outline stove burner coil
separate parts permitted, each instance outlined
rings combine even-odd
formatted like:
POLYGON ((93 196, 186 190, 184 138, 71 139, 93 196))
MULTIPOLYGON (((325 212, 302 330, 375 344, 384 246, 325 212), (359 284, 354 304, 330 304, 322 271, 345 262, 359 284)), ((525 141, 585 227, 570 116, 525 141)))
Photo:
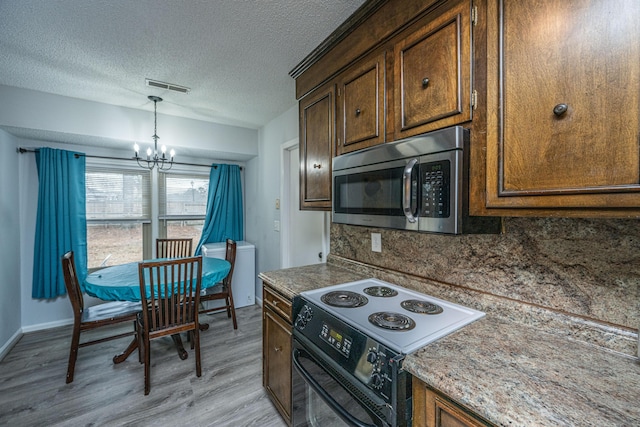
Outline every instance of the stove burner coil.
POLYGON ((432 315, 439 314, 443 312, 443 308, 440 306, 430 302, 422 300, 410 299, 401 302, 401 307, 411 312, 421 314, 427 314, 432 315))
POLYGON ((400 331, 407 331, 413 329, 416 324, 410 317, 402 314, 391 312, 378 312, 371 314, 368 318, 369 322, 376 326, 389 330, 400 331))
POLYGON ((362 291, 368 295, 378 297, 392 297, 398 295, 397 291, 389 287, 385 286, 374 286, 368 287, 362 291))
POLYGON ((368 303, 368 299, 364 296, 354 292, 348 291, 334 291, 321 295, 321 301, 329 306, 345 308, 354 308, 366 305, 368 303))

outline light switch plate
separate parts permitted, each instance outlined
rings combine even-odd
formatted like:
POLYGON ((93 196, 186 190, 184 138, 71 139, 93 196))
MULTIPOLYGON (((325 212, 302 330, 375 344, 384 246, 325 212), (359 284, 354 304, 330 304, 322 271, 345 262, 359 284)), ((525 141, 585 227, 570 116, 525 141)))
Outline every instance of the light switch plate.
POLYGON ((274 224, 273 227, 274 231, 275 231, 279 232, 280 230, 280 221, 278 220, 274 220, 274 224))
POLYGON ((381 252, 381 234, 379 233, 371 233, 371 241, 372 251, 375 252, 381 252))

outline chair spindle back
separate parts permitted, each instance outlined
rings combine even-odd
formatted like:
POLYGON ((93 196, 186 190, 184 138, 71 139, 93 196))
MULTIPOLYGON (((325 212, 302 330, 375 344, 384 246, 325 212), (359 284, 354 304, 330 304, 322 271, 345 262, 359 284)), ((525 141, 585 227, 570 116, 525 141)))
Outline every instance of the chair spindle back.
POLYGON ((183 258, 192 256, 192 239, 156 239, 156 258, 183 258))
POLYGON ((142 306, 148 309, 145 325, 146 332, 152 335, 154 331, 160 331, 165 329, 180 328, 180 325, 198 325, 198 309, 201 285, 202 269, 202 256, 161 261, 139 263, 139 275, 142 306), (149 295, 145 292, 149 288, 149 295))

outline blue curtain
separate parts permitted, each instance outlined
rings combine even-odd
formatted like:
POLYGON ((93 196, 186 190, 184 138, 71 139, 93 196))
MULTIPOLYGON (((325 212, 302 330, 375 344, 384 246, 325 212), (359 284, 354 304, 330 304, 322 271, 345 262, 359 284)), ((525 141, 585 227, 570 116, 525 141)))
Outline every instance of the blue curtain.
POLYGON ((83 283, 87 270, 86 218, 85 159, 83 154, 48 148, 40 148, 36 153, 39 185, 36 230, 35 235, 32 298, 51 299, 66 293, 60 257, 69 250, 73 250, 79 282, 83 283))
POLYGON ((243 211, 240 169, 238 165, 218 164, 213 164, 211 168, 206 216, 201 238, 196 248, 195 255, 200 255, 202 245, 206 243, 223 242, 228 238, 238 241, 243 240, 243 211))

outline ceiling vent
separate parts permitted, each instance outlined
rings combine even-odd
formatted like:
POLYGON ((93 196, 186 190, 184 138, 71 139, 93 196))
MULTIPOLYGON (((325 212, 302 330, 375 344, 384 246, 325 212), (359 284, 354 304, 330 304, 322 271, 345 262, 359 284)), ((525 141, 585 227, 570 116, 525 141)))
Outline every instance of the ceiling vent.
POLYGON ((187 87, 169 83, 159 81, 146 78, 146 86, 169 90, 178 92, 183 93, 188 93, 192 90, 187 87))

